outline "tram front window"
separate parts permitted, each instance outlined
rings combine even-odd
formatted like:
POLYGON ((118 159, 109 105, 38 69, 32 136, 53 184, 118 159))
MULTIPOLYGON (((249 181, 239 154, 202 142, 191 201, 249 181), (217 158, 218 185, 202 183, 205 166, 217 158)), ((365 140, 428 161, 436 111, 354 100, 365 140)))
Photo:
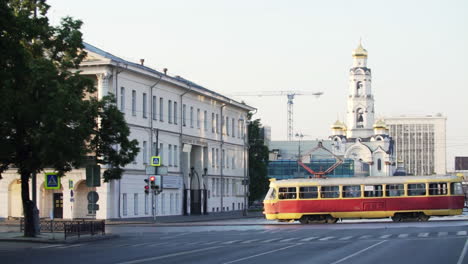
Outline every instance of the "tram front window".
POLYGON ((276 190, 274 188, 270 188, 264 200, 272 200, 276 198, 276 190))

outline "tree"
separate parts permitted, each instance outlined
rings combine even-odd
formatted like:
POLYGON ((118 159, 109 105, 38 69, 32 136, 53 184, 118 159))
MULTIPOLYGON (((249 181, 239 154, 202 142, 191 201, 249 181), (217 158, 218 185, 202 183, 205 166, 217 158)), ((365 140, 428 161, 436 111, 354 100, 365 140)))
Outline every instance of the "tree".
MULTIPOLYGON (((249 174, 250 178, 249 191, 250 193, 249 198, 249 202, 261 199, 266 195, 269 185, 269 181, 267 175, 267 168, 268 164, 269 152, 268 147, 264 143, 263 128, 260 119, 258 119, 249 122, 248 127, 249 151, 249 174)), ((249 114, 247 119, 251 120, 252 116, 253 115, 249 114)))
POLYGON ((61 175, 75 167, 80 166, 86 160, 86 156, 95 154, 98 163, 110 165, 107 180, 120 178, 122 167, 138 154, 137 141, 128 141, 128 128, 121 113, 116 113, 112 97, 105 97, 100 101, 93 95, 96 91, 92 80, 79 74, 79 65, 86 55, 83 49, 82 36, 80 29, 82 22, 68 17, 63 19, 60 26, 54 27, 49 24, 46 14, 49 7, 44 0, 0 0, 0 21, 3 28, 0 32, 0 88, 1 107, 0 114, 0 174, 11 167, 16 168, 21 178, 21 192, 25 223, 24 235, 28 237, 35 236, 33 212, 33 205, 29 195, 29 179, 33 173, 38 173, 47 168, 55 170, 61 175), (122 144, 121 150, 117 152, 125 157, 118 157, 110 148, 122 144))

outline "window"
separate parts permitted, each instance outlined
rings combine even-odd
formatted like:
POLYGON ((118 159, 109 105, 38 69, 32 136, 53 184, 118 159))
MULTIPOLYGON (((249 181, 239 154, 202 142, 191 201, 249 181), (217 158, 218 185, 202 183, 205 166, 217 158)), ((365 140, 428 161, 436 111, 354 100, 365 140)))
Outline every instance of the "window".
POLYGON ((216 133, 219 133, 219 116, 220 115, 216 114, 216 123, 215 121, 216 125, 216 133))
POLYGON ((215 115, 216 114, 212 113, 212 133, 215 133, 215 125, 216 127, 215 120, 215 115))
POLYGON ((215 166, 215 150, 216 149, 212 148, 212 160, 211 161, 213 169, 215 166))
POLYGON ((134 90, 132 90, 132 115, 135 116, 136 116, 136 91, 134 90))
POLYGON ((200 129, 200 109, 197 109, 197 128, 200 129))
POLYGON ((192 107, 190 107, 190 127, 193 128, 194 126, 194 108, 192 107))
POLYGON ((217 147, 216 152, 216 166, 218 169, 219 165, 219 150, 217 147))
POLYGON ((153 96, 152 99, 152 119, 155 120, 156 120, 156 116, 157 116, 156 112, 157 108, 156 101, 156 96, 153 96))
POLYGON ((226 167, 229 168, 229 164, 230 162, 229 157, 230 159, 229 151, 227 151, 226 154, 226 167))
POLYGON ((388 197, 392 197, 403 196, 404 194, 404 185, 402 184, 387 184, 386 187, 386 196, 388 197))
POLYGON ((342 197, 345 198, 352 198, 361 197, 361 186, 359 185, 353 185, 351 186, 343 186, 342 189, 342 197))
POLYGON ((125 87, 121 87, 120 92, 120 108, 121 112, 125 112, 125 87))
POLYGON ((382 197, 383 195, 383 186, 381 185, 367 185, 365 186, 364 187, 364 197, 382 197))
POLYGON ((172 166, 172 146, 170 143, 168 146, 168 161, 169 159, 168 163, 168 166, 172 166))
POLYGON ((235 120, 236 119, 232 118, 232 136, 234 139, 235 135, 235 120))
POLYGON ((161 158, 161 163, 163 163, 162 165, 166 163, 163 161, 166 161, 164 155, 163 143, 160 143, 158 151, 159 151, 158 154, 161 158))
POLYGON ((315 186, 311 186, 309 187, 300 187, 299 192, 299 198, 304 199, 314 199, 318 198, 318 188, 315 186))
POLYGON ((451 194, 454 195, 463 195, 463 191, 462 184, 458 182, 456 183, 451 183, 450 188, 451 186, 451 194))
POLYGON ((338 198, 339 196, 339 186, 322 186, 320 190, 321 192, 321 198, 338 198))
POLYGON ((447 183, 429 183, 429 195, 447 195, 448 193, 448 187, 447 183))
POLYGON ((426 184, 424 183, 418 183, 416 184, 408 184, 408 196, 417 196, 426 195, 426 184))
POLYGON ((185 128, 186 124, 186 106, 187 105, 183 104, 182 115, 182 124, 185 128))
POLYGON ((281 187, 279 188, 278 197, 280 199, 296 199, 296 187, 281 187))
POLYGON ((177 167, 178 167, 178 146, 176 145, 174 145, 174 166, 177 167))
POLYGON ((174 194, 171 193, 169 197, 169 213, 172 214, 173 214, 174 206, 174 194))
POLYGON ((204 111, 204 130, 207 131, 208 129, 208 122, 207 115, 207 111, 204 111))
POLYGON ((172 121, 172 100, 168 100, 168 123, 170 123, 171 125, 172 121))
POLYGON ((147 118, 147 94, 145 93, 143 93, 143 105, 142 103, 143 109, 142 107, 143 113, 143 118, 147 118))
POLYGON ((174 124, 178 124, 178 115, 177 102, 174 102, 174 124))
POLYGON ((235 153, 232 157, 232 169, 236 169, 235 164, 235 153))
POLYGON ((222 168, 225 168, 225 151, 223 148, 222 152, 221 161, 222 165, 221 163, 222 168))
POLYGON ((377 162, 377 168, 379 172, 381 171, 382 167, 382 163, 381 159, 378 159, 377 162))
POLYGON ((122 211, 124 216, 127 216, 127 195, 128 194, 124 193, 122 195, 122 208, 123 206, 122 211))
POLYGON ((134 215, 138 215, 138 193, 134 193, 134 215))
POLYGON ((147 153, 148 149, 147 151, 147 142, 145 141, 143 141, 143 151, 142 149, 143 155, 142 154, 143 158, 143 164, 147 164, 148 160, 147 153))
POLYGON ((163 117, 164 111, 163 113, 164 108, 163 99, 161 96, 159 99, 159 119, 162 123, 164 121, 163 117))
POLYGON ((212 180, 212 195, 215 196, 216 194, 216 182, 214 178, 212 180))
POLYGON ((230 134, 229 129, 230 131, 229 124, 229 117, 226 116, 226 122, 225 120, 226 124, 225 123, 226 133, 228 137, 230 134))
POLYGON ((151 154, 152 156, 156 156, 157 154, 157 147, 156 142, 153 142, 152 147, 151 154))

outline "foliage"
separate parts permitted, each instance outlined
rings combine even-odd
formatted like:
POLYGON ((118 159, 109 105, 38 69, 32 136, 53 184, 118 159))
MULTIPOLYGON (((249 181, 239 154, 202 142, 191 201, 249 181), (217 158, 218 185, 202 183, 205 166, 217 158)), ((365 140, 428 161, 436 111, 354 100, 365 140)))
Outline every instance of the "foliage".
MULTIPOLYGON (((250 178, 249 191, 250 192, 249 199, 250 202, 261 199, 266 195, 268 188, 269 183, 267 175, 267 170, 269 151, 267 145, 265 147, 262 127, 260 119, 255 119, 257 120, 250 121, 248 125, 249 153, 249 174, 250 178)), ((250 113, 247 119, 251 120, 252 116, 250 113)))
POLYGON ((83 163, 87 155, 97 154, 97 161, 102 164, 110 164, 110 169, 105 173, 106 181, 120 177, 122 171, 120 167, 130 162, 138 152, 135 141, 128 141, 129 130, 122 115, 116 108, 112 97, 105 97, 99 102, 94 95, 96 91, 92 80, 79 74, 78 67, 86 55, 83 48, 81 28, 82 22, 68 17, 64 18, 59 26, 54 27, 49 24, 46 14, 49 7, 44 0, 0 0, 0 55, 0 96, 2 100, 0 111, 0 173, 11 167, 16 168, 21 176, 22 197, 25 219, 25 236, 34 236, 32 212, 33 208, 29 196, 29 179, 32 173, 38 173, 49 167, 62 174, 83 163), (113 150, 117 145, 121 145, 120 151, 113 150))

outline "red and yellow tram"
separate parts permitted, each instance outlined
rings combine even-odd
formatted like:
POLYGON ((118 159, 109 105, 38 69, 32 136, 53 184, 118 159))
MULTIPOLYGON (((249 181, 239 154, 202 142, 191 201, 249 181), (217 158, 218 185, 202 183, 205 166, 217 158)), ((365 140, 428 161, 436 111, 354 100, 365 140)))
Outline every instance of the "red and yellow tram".
POLYGON ((270 180, 270 188, 264 200, 264 212, 266 219, 272 220, 287 221, 299 220, 302 224, 313 223, 335 223, 338 219, 357 218, 386 218, 390 217, 395 221, 427 221, 430 216, 445 216, 462 214, 465 198, 463 193, 461 177, 453 176, 395 176, 391 177, 373 177, 333 178, 323 179, 319 178, 307 179, 270 180))

